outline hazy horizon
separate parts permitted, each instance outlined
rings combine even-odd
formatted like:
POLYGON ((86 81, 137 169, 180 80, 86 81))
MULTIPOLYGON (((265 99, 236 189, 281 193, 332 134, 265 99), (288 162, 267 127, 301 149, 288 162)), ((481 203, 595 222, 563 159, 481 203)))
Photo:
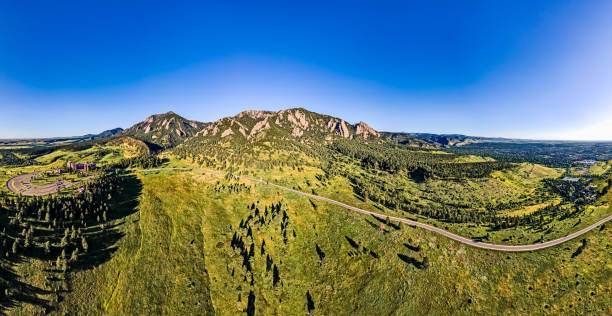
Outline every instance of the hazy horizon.
MULTIPOLYGON (((548 141, 571 142, 612 142, 612 139, 608 140, 594 140, 584 139, 580 140, 558 139, 530 138, 521 138, 501 136, 477 135, 468 135, 459 133, 447 132, 433 132, 411 131, 403 131, 377 130, 381 132, 398 133, 404 133, 408 134, 413 133, 447 135, 461 135, 473 137, 496 138, 514 139, 518 140, 535 141, 548 141)), ((90 134, 94 135, 117 128, 120 128, 124 130, 129 128, 133 125, 143 121, 147 118, 143 116, 143 119, 135 122, 129 126, 119 126, 111 127, 101 130, 84 132, 84 133, 72 135, 62 135, 39 137, 24 137, 4 138, 0 138, 0 140, 14 140, 43 139, 47 138, 51 139, 56 138, 64 138, 79 137, 90 134)), ((172 110, 164 112, 147 114, 147 117, 151 115, 164 114, 169 112, 173 112, 178 115, 187 119, 194 120, 187 115, 184 115, 172 110)), ((230 115, 224 117, 232 117, 243 111, 253 110, 270 111, 276 111, 274 110, 250 109, 246 109, 237 113, 230 115)), ((360 121, 351 122, 353 121, 347 123, 355 124, 360 121)), ((323 115, 328 113, 319 113, 323 115)), ((212 123, 213 121, 203 123, 212 123)), ((286 110, 290 108, 282 108, 286 110)), ((303 108, 307 110, 309 108, 303 108)))
POLYGON ((352 123, 363 121, 380 131, 436 133, 543 140, 571 140, 612 141, 612 74, 612 43, 604 40, 612 36, 612 4, 603 1, 570 3, 531 2, 527 3, 497 2, 418 4, 334 3, 327 6, 275 4, 226 4, 154 5, 124 4, 113 1, 99 5, 78 2, 62 5, 44 3, 32 8, 21 3, 0 3, 0 105, 0 139, 64 137, 92 134, 117 127, 127 128, 154 113, 173 111, 189 119, 208 122, 249 109, 274 110, 297 107, 338 117, 352 123))

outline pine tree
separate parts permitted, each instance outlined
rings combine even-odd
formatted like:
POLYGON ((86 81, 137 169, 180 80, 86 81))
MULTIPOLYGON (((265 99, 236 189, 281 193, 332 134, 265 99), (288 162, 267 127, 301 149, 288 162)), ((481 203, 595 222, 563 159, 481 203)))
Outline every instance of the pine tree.
POLYGON ((76 262, 78 259, 78 248, 75 248, 73 252, 72 253, 70 260, 72 262, 76 262))
POLYGON ((68 244, 68 240, 67 236, 65 236, 61 239, 60 246, 61 247, 66 247, 68 244))
POLYGON ((88 250, 88 244, 86 240, 85 236, 82 236, 81 240, 81 244, 84 251, 87 252, 88 250))
POLYGON ((19 239, 15 239, 15 240, 12 246, 12 253, 15 254, 18 252, 19 245, 18 244, 19 239))
POLYGON ((422 269, 427 269, 429 266, 429 259, 426 257, 424 257, 424 258, 421 265, 422 267, 422 269))

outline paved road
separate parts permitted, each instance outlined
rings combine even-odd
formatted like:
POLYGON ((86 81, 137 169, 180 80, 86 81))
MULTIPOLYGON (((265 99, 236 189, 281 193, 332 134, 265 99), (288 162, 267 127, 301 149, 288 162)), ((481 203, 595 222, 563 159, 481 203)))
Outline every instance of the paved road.
MULTIPOLYGON (((240 178, 260 183, 286 191, 333 204, 353 211, 383 219, 389 218, 391 220, 422 228, 442 235, 459 242, 474 247, 492 250, 514 252, 532 251, 551 247, 565 242, 584 234, 593 229, 611 220, 612 220, 612 214, 601 220, 581 230, 560 238, 546 242, 528 245, 504 245, 485 243, 477 241, 455 234, 434 226, 407 219, 390 216, 365 210, 337 201, 327 198, 303 192, 268 182, 262 180, 244 176, 237 176, 240 178)), ((137 172, 145 172, 167 170, 194 171, 221 176, 226 176, 222 172, 199 169, 191 168, 157 168, 159 169, 135 170, 137 172)))
POLYGON ((31 179, 35 177, 40 176, 40 173, 31 173, 18 176, 11 179, 7 182, 7 186, 12 192, 26 196, 41 196, 59 192, 58 191, 58 186, 60 190, 63 189, 68 188, 88 179, 89 179, 93 176, 88 176, 76 182, 64 181, 59 181, 46 184, 42 185, 34 185, 30 183, 31 179))

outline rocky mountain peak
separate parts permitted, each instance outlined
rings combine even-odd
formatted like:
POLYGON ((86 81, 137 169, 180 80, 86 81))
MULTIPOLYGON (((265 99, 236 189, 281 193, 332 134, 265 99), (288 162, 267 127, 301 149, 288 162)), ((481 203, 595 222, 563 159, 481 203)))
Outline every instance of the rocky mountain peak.
POLYGON ((369 136, 380 137, 381 134, 375 130, 370 126, 361 120, 359 123, 354 126, 356 126, 356 130, 355 134, 363 136, 366 140, 369 136))
POLYGON ((188 120, 170 111, 162 114, 155 114, 148 117, 143 121, 136 124, 123 132, 123 135, 131 136, 137 139, 160 145, 163 147, 171 147, 194 135, 207 124, 196 121, 188 120))

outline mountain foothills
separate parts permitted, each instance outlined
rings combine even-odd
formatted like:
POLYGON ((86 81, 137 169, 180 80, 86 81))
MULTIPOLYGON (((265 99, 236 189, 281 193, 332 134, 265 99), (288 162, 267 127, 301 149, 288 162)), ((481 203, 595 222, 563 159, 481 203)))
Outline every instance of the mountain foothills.
POLYGON ((299 108, 274 112, 249 110, 242 112, 235 116, 223 118, 211 123, 205 123, 188 120, 172 112, 154 115, 124 131, 122 135, 132 136, 139 139, 167 147, 173 147, 188 139, 192 142, 255 142, 262 139, 282 141, 287 140, 298 140, 304 143, 311 143, 317 141, 329 142, 335 138, 361 138, 365 140, 381 139, 381 134, 363 122, 352 125, 341 119, 308 111, 304 109, 299 108))
POLYGON ((612 143, 545 143, 454 135, 391 133, 377 131, 363 122, 352 124, 342 119, 297 108, 274 112, 249 110, 208 123, 189 120, 171 112, 153 115, 125 130, 113 129, 103 136, 66 141, 21 140, 0 142, 0 178, 5 185, 0 190, 0 309, 10 315, 54 314, 277 315, 410 315, 433 314, 484 315, 497 314, 612 315, 612 224, 591 226, 612 214, 612 143), (470 243, 513 245, 541 244, 587 228, 591 229, 559 245, 535 251, 506 252, 470 247, 470 243), (435 231, 442 230, 468 238, 469 244, 449 239, 435 231), (430 225, 430 230, 410 226, 397 219, 407 219, 430 225), (355 212, 356 208, 381 215, 355 212))
POLYGON ((121 135, 130 136, 144 141, 149 143, 158 145, 164 148, 172 147, 182 142, 186 139, 194 135, 208 124, 186 119, 170 111, 170 112, 163 114, 152 115, 142 122, 136 124, 122 132, 121 135))

